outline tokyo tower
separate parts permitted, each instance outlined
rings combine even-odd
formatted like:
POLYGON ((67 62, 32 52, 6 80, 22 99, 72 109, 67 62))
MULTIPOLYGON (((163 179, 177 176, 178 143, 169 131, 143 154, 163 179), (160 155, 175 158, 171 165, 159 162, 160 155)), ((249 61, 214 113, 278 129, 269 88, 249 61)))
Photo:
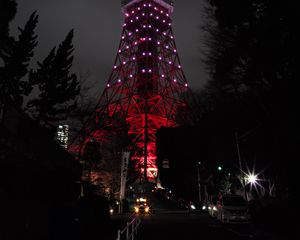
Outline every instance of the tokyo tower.
POLYGON ((190 92, 180 61, 173 34, 171 15, 174 9, 173 2, 169 0, 123 0, 122 5, 122 11, 124 15, 124 21, 121 39, 111 74, 104 91, 97 105, 95 128, 93 132, 93 139, 103 137, 103 130, 124 129, 127 133, 131 140, 131 159, 134 163, 136 170, 145 181, 155 181, 157 177, 156 134, 157 130, 162 127, 175 127, 185 121, 188 105, 187 97, 190 92))

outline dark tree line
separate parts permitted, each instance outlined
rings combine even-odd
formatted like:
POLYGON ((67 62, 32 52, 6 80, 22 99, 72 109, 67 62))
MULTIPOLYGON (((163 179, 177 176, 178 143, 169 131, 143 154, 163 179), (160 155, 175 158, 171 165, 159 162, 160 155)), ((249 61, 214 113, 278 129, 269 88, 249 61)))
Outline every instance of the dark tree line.
POLYGON ((73 30, 71 30, 64 41, 57 48, 53 48, 48 55, 42 62, 38 62, 38 70, 29 69, 29 65, 34 55, 34 50, 38 43, 37 39, 38 37, 35 31, 38 21, 38 16, 36 12, 32 13, 29 19, 23 28, 19 28, 19 34, 17 38, 9 35, 9 23, 13 20, 17 10, 17 5, 15 1, 9 0, 1 1, 0 50, 0 94, 1 112, 5 112, 5 105, 11 105, 18 109, 26 110, 36 120, 40 123, 46 126, 50 126, 56 121, 66 119, 70 112, 74 110, 77 104, 76 98, 80 91, 78 78, 71 70, 73 59, 72 55, 74 50, 72 42, 73 36, 73 30), (38 95, 34 94, 34 89, 38 89, 38 95))
POLYGON ((214 119, 209 126, 212 130, 217 129, 220 134, 230 130, 241 135, 248 132, 253 132, 242 146, 244 161, 251 167, 254 161, 259 168, 267 168, 274 179, 278 179, 279 189, 287 194, 289 183, 288 184, 289 167, 287 162, 291 136, 290 128, 291 124, 290 100, 288 95, 290 87, 296 79, 296 56, 295 52, 296 46, 296 20, 295 5, 289 1, 285 2, 264 0, 247 0, 243 1, 233 0, 224 1, 218 0, 208 0, 209 24, 213 18, 217 24, 205 26, 205 30, 210 34, 207 43, 210 50, 205 61, 211 77, 207 86, 200 94, 200 102, 203 107, 202 117, 207 121, 214 119))
MULTIPOLYGON (((175 129, 173 133, 168 133, 164 130, 159 133, 158 140, 158 152, 160 160, 168 158, 170 163, 177 164, 177 172, 175 167, 169 171, 173 177, 180 176, 177 187, 184 190, 183 181, 192 177, 182 171, 183 167, 195 169, 189 173, 195 177, 189 181, 195 187, 197 183, 197 175, 195 168, 197 161, 204 161, 205 168, 202 174, 208 177, 213 175, 212 181, 216 180, 220 174, 215 170, 218 165, 222 165, 224 174, 239 172, 237 149, 235 136, 237 133, 241 151, 243 170, 256 168, 256 172, 264 171, 259 176, 266 179, 260 184, 265 185, 269 180, 275 182, 277 195, 285 199, 296 195, 297 181, 292 181, 291 176, 296 176, 295 167, 291 153, 296 149, 299 132, 296 122, 295 103, 291 89, 295 86, 296 76, 296 5, 290 1, 248 0, 207 0, 206 19, 207 23, 203 30, 207 33, 206 44, 208 50, 204 61, 211 78, 205 88, 196 94, 200 119, 193 130, 196 134, 180 129, 175 129), (193 151, 196 141, 198 149, 193 151)), ((167 173, 169 169, 162 169, 167 173)), ((175 182, 169 179, 171 184, 175 182)))

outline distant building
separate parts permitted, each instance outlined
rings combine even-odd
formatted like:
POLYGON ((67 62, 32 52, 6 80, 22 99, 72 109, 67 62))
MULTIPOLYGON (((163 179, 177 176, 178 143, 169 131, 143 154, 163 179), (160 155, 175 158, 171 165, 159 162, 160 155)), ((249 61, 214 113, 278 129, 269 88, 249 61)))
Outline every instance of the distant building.
POLYGON ((61 146, 65 148, 66 150, 68 146, 69 127, 69 125, 58 125, 57 132, 57 140, 61 146))

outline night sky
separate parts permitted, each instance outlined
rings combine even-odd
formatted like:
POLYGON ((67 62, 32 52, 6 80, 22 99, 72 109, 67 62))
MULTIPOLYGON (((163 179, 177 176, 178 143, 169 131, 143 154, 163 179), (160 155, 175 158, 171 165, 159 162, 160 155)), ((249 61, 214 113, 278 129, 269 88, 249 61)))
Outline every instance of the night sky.
MULTIPOLYGON (((75 55, 74 70, 79 73, 89 73, 89 83, 98 86, 93 88, 93 94, 100 95, 108 79, 116 55, 122 29, 123 17, 121 11, 120 0, 28 0, 24 1, 18 0, 18 9, 16 17, 12 23, 11 30, 13 35, 17 35, 17 26, 23 26, 32 12, 36 10, 39 15, 39 21, 37 30, 39 44, 35 50, 35 57, 32 62, 32 67, 35 67, 35 62, 43 60, 52 48, 63 40, 70 29, 74 28, 75 32, 74 44, 75 48, 75 55)), ((175 10, 173 16, 174 23, 173 26, 177 46, 182 63, 186 76, 191 88, 194 90, 200 89, 208 78, 201 60, 203 57, 204 48, 203 43, 204 34, 200 29, 203 23, 203 5, 205 0, 175 0, 175 10)))

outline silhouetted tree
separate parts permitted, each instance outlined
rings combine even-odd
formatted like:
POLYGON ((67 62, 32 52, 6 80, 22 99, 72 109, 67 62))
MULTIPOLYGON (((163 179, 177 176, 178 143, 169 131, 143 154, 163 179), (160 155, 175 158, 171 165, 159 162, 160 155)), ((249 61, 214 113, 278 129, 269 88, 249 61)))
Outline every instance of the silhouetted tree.
POLYGON ((0 98, 1 102, 6 103, 12 104, 17 107, 21 107, 23 103, 23 97, 28 96, 32 89, 32 85, 28 78, 23 78, 27 75, 28 71, 29 62, 33 55, 33 50, 37 44, 37 37, 35 33, 35 29, 38 21, 38 17, 35 12, 30 16, 28 21, 25 25, 24 29, 19 28, 20 33, 17 41, 12 38, 8 38, 7 33, 7 29, 2 29, 5 33, 6 37, 10 41, 5 44, 5 47, 0 50, 0 56, 3 60, 3 67, 0 67, 0 93, 0 98))
POLYGON ((243 158, 253 159, 255 158, 265 166, 270 163, 273 167, 273 176, 279 179, 283 184, 287 179, 286 167, 281 167, 288 154, 288 144, 290 120, 289 115, 290 97, 287 96, 290 86, 294 84, 296 77, 296 25, 296 5, 290 1, 284 3, 280 1, 256 0, 247 0, 243 1, 235 0, 208 0, 211 6, 209 13, 211 14, 206 29, 210 35, 207 42, 210 49, 206 62, 212 79, 200 95, 200 100, 203 106, 213 106, 204 108, 206 121, 211 123, 207 124, 211 132, 217 132, 217 137, 233 134, 234 131, 244 132, 256 126, 262 126, 256 130, 255 136, 242 146, 243 158), (216 20, 213 25, 211 19, 216 20))
POLYGON ((72 66, 73 58, 72 54, 74 49, 72 44, 73 34, 73 30, 71 30, 64 41, 59 46, 57 50, 54 47, 44 61, 38 64, 38 69, 35 71, 31 71, 30 76, 30 80, 36 85, 37 85, 40 92, 38 97, 30 101, 27 106, 32 113, 34 118, 41 123, 50 126, 53 122, 65 119, 71 111, 75 109, 77 105, 76 98, 80 91, 79 83, 75 74, 70 72, 72 66))
POLYGON ((9 23, 14 19, 17 9, 17 3, 13 0, 2 0, 0 3, 0 57, 1 59, 3 49, 5 49, 8 43, 10 38, 9 35, 9 23))
POLYGON ((84 169, 87 173, 87 177, 88 181, 92 182, 91 175, 92 171, 96 166, 96 165, 100 163, 102 159, 102 156, 100 148, 100 143, 95 141, 93 142, 88 142, 85 147, 82 158, 83 158, 83 164, 85 169, 84 169))

